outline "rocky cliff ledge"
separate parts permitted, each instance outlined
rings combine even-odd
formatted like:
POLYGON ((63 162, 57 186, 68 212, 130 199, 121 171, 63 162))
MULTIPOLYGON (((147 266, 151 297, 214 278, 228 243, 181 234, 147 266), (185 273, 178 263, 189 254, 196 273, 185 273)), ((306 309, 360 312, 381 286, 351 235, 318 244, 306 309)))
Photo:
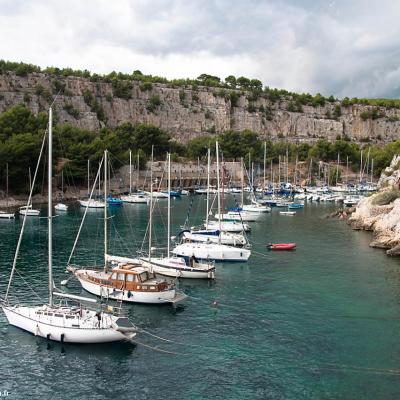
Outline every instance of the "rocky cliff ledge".
POLYGON ((194 137, 204 134, 222 133, 227 130, 240 130, 249 129, 259 133, 261 137, 269 139, 284 139, 311 142, 321 138, 332 140, 345 136, 357 141, 368 139, 379 143, 400 138, 400 109, 380 107, 360 104, 345 105, 337 101, 326 101, 324 105, 295 107, 290 96, 284 96, 276 100, 249 92, 238 90, 199 86, 193 87, 189 85, 175 87, 171 85, 159 83, 145 84, 138 81, 128 81, 122 95, 120 89, 111 83, 103 82, 95 82, 88 78, 72 76, 55 76, 40 72, 29 73, 25 76, 18 76, 13 72, 5 72, 0 75, 0 113, 19 103, 24 103, 35 113, 46 109, 57 93, 55 108, 59 123, 67 123, 92 130, 97 130, 104 126, 112 128, 124 122, 153 124, 164 129, 181 141, 185 142, 194 137))
POLYGON ((371 247, 387 249, 387 255, 400 256, 400 193, 399 189, 400 175, 400 156, 398 155, 393 158, 390 166, 383 172, 379 182, 379 192, 362 200, 348 220, 353 229, 373 231, 374 238, 370 244, 371 247))

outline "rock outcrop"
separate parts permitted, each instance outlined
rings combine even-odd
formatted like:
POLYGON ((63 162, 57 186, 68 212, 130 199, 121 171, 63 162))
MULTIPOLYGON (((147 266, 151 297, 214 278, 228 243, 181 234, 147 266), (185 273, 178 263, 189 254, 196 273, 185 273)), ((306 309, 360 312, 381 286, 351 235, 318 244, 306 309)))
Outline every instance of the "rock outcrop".
POLYGON ((374 247, 387 249, 387 254, 393 256, 400 255, 400 192, 398 189, 398 185, 400 174, 400 156, 396 155, 393 159, 390 166, 382 174, 379 182, 380 188, 377 193, 369 197, 365 198, 359 203, 354 212, 349 218, 348 222, 353 229, 373 231, 373 239, 369 246, 374 247))
POLYGON ((151 123, 164 129, 183 142, 203 134, 220 133, 230 129, 237 130, 250 129, 259 133, 261 137, 271 139, 285 138, 291 141, 302 142, 312 142, 320 138, 331 140, 345 136, 357 141, 367 138, 373 141, 388 141, 399 138, 400 126, 400 110, 393 108, 375 107, 359 104, 343 107, 340 102, 325 102, 324 106, 303 106, 301 112, 292 112, 291 99, 282 97, 274 102, 262 96, 255 97, 250 93, 236 90, 235 102, 231 96, 232 90, 208 87, 176 87, 166 84, 155 83, 146 85, 136 81, 129 82, 129 88, 121 95, 111 83, 103 82, 94 82, 88 78, 55 76, 42 73, 30 73, 25 76, 18 76, 11 72, 4 72, 0 77, 0 113, 19 103, 24 103, 35 113, 46 109, 57 93, 55 108, 59 122, 72 124, 82 128, 97 130, 104 126, 113 128, 124 122, 139 123, 151 123), (373 109, 380 111, 375 118, 365 117, 373 109), (340 106, 340 113, 334 110, 340 106))

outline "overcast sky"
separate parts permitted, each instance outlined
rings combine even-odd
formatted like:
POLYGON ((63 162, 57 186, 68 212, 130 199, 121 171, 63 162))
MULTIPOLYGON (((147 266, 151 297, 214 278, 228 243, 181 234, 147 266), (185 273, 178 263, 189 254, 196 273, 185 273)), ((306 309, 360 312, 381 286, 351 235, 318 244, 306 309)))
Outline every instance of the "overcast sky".
POLYGON ((15 61, 22 61, 45 66, 71 67, 101 73, 115 71, 130 72, 138 68, 144 73, 175 78, 194 78, 204 72, 224 78, 231 75, 260 79, 265 85, 300 92, 320 93, 324 95, 370 97, 395 97, 400 95, 400 0, 283 0, 279 1, 269 0, 80 0, 0 0, 0 58, 15 61))

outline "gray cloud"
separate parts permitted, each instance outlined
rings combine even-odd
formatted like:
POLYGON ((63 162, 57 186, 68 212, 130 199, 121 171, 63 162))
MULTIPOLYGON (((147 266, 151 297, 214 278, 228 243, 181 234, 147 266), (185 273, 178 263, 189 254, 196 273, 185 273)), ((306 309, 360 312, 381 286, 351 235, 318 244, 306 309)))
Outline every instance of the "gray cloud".
POLYGON ((265 85, 303 92, 320 92, 325 95, 371 97, 394 97, 400 94, 400 30, 397 19, 400 14, 400 3, 387 0, 377 2, 370 0, 337 1, 287 0, 278 1, 254 0, 241 1, 215 0, 211 1, 155 0, 150 2, 143 0, 90 0, 86 1, 70 0, 68 4, 46 0, 31 2, 24 0, 0 0, 0 58, 36 63, 42 66, 52 65, 85 68, 98 72, 141 70, 145 72, 170 77, 194 77, 204 72, 224 77, 231 74, 259 78, 265 85))

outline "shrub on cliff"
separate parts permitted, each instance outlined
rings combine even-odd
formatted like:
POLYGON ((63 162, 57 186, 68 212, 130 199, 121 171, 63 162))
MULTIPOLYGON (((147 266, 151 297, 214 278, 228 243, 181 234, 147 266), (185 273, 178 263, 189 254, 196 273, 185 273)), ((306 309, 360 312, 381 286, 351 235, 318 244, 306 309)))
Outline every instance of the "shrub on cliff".
POLYGON ((380 206, 389 204, 395 200, 400 197, 400 191, 398 190, 389 190, 391 191, 387 191, 376 194, 373 199, 372 202, 373 205, 380 205, 380 206))

